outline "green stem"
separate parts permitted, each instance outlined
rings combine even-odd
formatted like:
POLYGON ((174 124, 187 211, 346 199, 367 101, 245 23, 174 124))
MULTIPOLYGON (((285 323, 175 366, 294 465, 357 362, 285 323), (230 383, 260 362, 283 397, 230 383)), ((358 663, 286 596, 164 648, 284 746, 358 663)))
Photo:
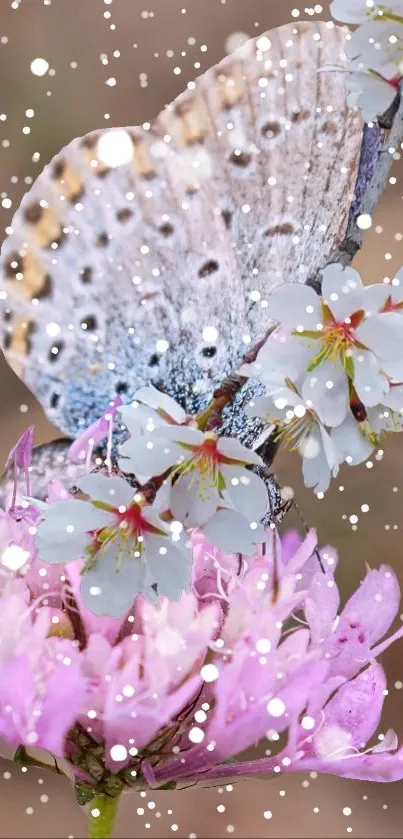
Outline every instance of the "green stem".
POLYGON ((118 797, 111 797, 105 794, 101 794, 92 799, 89 805, 90 812, 89 821, 88 839, 111 839, 116 815, 117 811, 118 797))
POLYGON ((387 21, 394 22, 399 24, 403 24, 403 19, 402 17, 391 12, 386 11, 381 14, 378 13, 374 19, 378 21, 387 21))

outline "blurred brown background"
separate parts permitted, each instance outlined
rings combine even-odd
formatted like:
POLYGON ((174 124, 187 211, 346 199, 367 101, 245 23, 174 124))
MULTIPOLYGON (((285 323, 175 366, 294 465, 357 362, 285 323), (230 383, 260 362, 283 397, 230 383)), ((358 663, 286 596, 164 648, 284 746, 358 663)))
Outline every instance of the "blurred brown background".
MULTIPOLYGON (((101 126, 136 124, 150 119, 193 78, 224 55, 226 37, 239 31, 254 35, 288 21, 296 0, 88 0, 0 0, 0 206, 1 239, 25 189, 49 159, 74 137, 101 126), (41 79, 30 73, 31 61, 38 56, 48 60, 51 70, 41 79), (115 87, 105 83, 116 78, 115 87)), ((399 785, 376 785, 297 775, 266 781, 250 781, 227 788, 128 795, 122 804, 116 835, 127 837, 295 837, 403 837, 402 791, 399 785)), ((320 540, 337 546, 341 557, 340 578, 345 597, 363 576, 366 562, 371 566, 390 561, 403 581, 401 472, 403 467, 403 439, 386 440, 384 457, 378 452, 370 467, 344 468, 323 502, 302 488, 298 458, 280 454, 276 464, 280 483, 293 486, 306 520, 318 527, 320 540), (361 504, 369 504, 369 512, 362 513, 361 504), (357 524, 350 523, 349 516, 358 516, 357 524)), ((34 770, 24 771, 10 763, 0 767, 1 837, 85 836, 85 822, 67 782, 34 770)), ((357 263, 369 283, 392 275, 403 264, 402 164, 396 163, 393 178, 357 263)), ((39 406, 3 362, 0 368, 0 459, 27 424, 36 423, 36 443, 54 438, 57 433, 46 421, 39 406)), ((382 731, 393 725, 403 738, 402 643, 383 657, 389 677, 389 694, 382 731)), ((310 9, 300 8, 301 18, 328 18, 327 2, 310 9)), ((299 524, 290 517, 286 524, 299 524)))

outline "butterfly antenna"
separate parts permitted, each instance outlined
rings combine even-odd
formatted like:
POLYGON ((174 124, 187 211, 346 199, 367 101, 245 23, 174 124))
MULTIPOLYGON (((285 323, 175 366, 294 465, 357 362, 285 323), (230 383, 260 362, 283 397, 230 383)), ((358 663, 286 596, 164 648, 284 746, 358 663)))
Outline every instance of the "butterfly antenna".
MULTIPOLYGON (((304 528, 306 534, 308 535, 310 529, 297 503, 294 498, 293 505, 295 510, 304 528)), ((322 573, 326 574, 326 571, 321 558, 319 550, 315 547, 314 552, 315 554, 322 572, 322 573)))

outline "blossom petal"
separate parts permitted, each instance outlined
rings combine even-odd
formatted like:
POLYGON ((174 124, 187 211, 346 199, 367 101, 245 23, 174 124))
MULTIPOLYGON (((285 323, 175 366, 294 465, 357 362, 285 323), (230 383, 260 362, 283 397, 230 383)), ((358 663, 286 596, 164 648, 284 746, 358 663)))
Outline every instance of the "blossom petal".
POLYGON ((342 322, 351 314, 355 311, 360 308, 360 293, 363 288, 363 284, 359 273, 354 269, 350 267, 344 268, 338 263, 332 263, 325 268, 322 273, 322 298, 328 305, 332 313, 337 321, 342 322))
MULTIPOLYGON (((345 778, 370 781, 380 783, 388 783, 403 780, 403 748, 393 755, 388 753, 374 754, 356 754, 351 757, 325 761, 319 758, 306 758, 292 762, 285 771, 309 772, 313 771, 321 773, 332 774, 345 778)), ((264 772, 263 765, 261 771, 264 772)))
POLYGON ((360 342, 362 343, 375 353, 375 355, 381 359, 392 360, 401 358, 403 351, 403 316, 395 312, 387 312, 368 317, 363 322, 356 330, 356 334, 360 342))
POLYGON ((363 307, 367 315, 378 314, 385 304, 391 292, 390 286, 383 283, 376 283, 365 287, 363 295, 363 307))
POLYGON ((308 374, 302 386, 302 395, 305 401, 312 404, 321 421, 329 427, 340 425, 347 413, 349 405, 349 390, 347 377, 343 369, 338 364, 334 364, 329 361, 324 361, 316 370, 308 374))
MULTIPOLYGON (((352 108, 359 107, 366 122, 374 121, 378 114, 383 114, 390 106, 395 96, 396 91, 394 85, 389 83, 386 79, 373 75, 368 70, 367 72, 354 69, 354 61, 351 64, 351 72, 348 74, 346 84, 349 93, 347 97, 347 105, 352 108)), ((360 66, 360 61, 358 61, 356 66, 360 66)))
POLYGON ((191 557, 190 551, 185 550, 184 545, 175 544, 169 539, 145 535, 146 562, 151 574, 157 585, 158 594, 163 595, 174 601, 180 600, 183 591, 189 591, 190 587, 191 557))
POLYGON ((203 474, 194 468, 190 473, 179 476, 172 488, 171 495, 171 511, 174 516, 187 527, 197 527, 207 522, 216 511, 220 498, 214 475, 209 473, 203 474))
POLYGON ((108 477, 100 473, 92 473, 76 481, 76 485, 86 494, 96 501, 100 501, 113 507, 128 506, 133 499, 134 491, 132 486, 122 478, 115 476, 108 477))
POLYGON ((194 447, 195 449, 203 444, 204 440, 204 434, 198 429, 194 427, 185 425, 181 426, 170 425, 165 425, 156 429, 156 433, 158 433, 161 438, 167 441, 171 441, 179 446, 184 445, 194 447))
POLYGON ((356 422, 352 415, 348 414, 346 418, 342 424, 336 428, 332 429, 331 438, 339 457, 340 464, 348 457, 349 464, 353 465, 357 465, 361 463, 369 457, 374 448, 373 444, 369 442, 360 429, 360 424, 356 422))
POLYGON ((216 512, 214 516, 204 525, 203 530, 205 537, 215 545, 218 545, 226 554, 237 553, 243 553, 248 556, 253 556, 256 552, 256 545, 265 541, 266 536, 263 527, 259 526, 252 530, 249 523, 240 513, 228 509, 224 509, 216 512))
POLYGON ((330 4, 330 10, 332 17, 341 22, 346 23, 361 24, 367 20, 368 12, 368 5, 365 0, 333 0, 330 4))
POLYGON ((186 413, 178 403, 171 397, 152 386, 146 386, 138 390, 134 395, 133 399, 138 401, 158 411, 161 411, 177 423, 182 423, 186 421, 186 413))
MULTIPOLYGON (((323 728, 314 740, 315 747, 322 731, 325 735, 327 726, 337 726, 349 735, 349 742, 352 747, 359 748, 366 744, 376 731, 380 721, 385 697, 386 677, 382 666, 376 663, 369 667, 355 678, 341 686, 325 707, 325 720, 323 728)), ((328 759, 334 755, 327 755, 328 759)))
POLYGON ((375 355, 371 352, 353 349, 354 375, 354 384, 358 397, 366 406, 371 407, 383 402, 385 396, 389 389, 389 384, 385 375, 383 375, 379 368, 379 363, 375 355))
POLYGON ((284 329, 276 329, 269 337, 259 352, 255 362, 242 365, 239 372, 243 376, 261 379, 266 385, 266 392, 270 391, 271 387, 275 390, 280 387, 284 387, 285 379, 290 376, 294 381, 305 371, 312 357, 312 348, 305 338, 292 335, 284 329))
POLYGON ((123 617, 129 610, 133 604, 136 597, 143 592, 147 574, 147 569, 143 559, 125 554, 121 559, 119 571, 116 570, 117 554, 116 545, 112 544, 98 552, 95 565, 83 573, 81 587, 81 594, 85 607, 96 615, 117 618, 123 617))
POLYGON ((66 528, 75 528, 70 532, 75 535, 96 530, 111 523, 111 513, 96 508, 90 502, 75 500, 76 499, 59 502, 49 506, 43 515, 42 520, 38 528, 37 533, 43 538, 47 537, 58 541, 63 540, 70 535, 66 528))
POLYGON ((42 538, 39 532, 36 538, 36 544, 39 560, 48 564, 61 565, 71 562, 84 556, 88 547, 89 542, 89 538, 87 534, 65 534, 65 537, 56 541, 56 539, 42 538))
POLYGON ((322 317, 319 297, 313 289, 308 285, 296 283, 282 284, 270 294, 268 298, 268 305, 266 311, 268 316, 290 330, 294 330, 300 327, 306 330, 316 330, 318 323, 322 323, 322 317))
POLYGON ((340 600, 339 592, 332 573, 319 571, 314 574, 306 599, 304 608, 306 619, 309 625, 311 633, 311 639, 313 644, 319 644, 324 640, 331 630, 334 622, 336 618, 340 600))
POLYGON ((250 470, 243 469, 235 466, 228 466, 222 465, 222 472, 226 485, 226 492, 235 508, 240 511, 245 518, 249 521, 259 522, 264 516, 267 511, 269 500, 265 483, 258 475, 250 470))
POLYGON ((379 570, 372 570, 368 572, 361 585, 348 601, 342 613, 343 621, 358 623, 364 628, 370 646, 382 638, 390 627, 398 611, 400 598, 400 588, 396 575, 391 567, 382 564, 379 570))
MULTIPOLYGON (((326 492, 329 486, 332 474, 331 468, 329 464, 329 459, 322 445, 322 436, 318 430, 313 427, 301 450, 303 461, 302 468, 304 480, 306 486, 314 489, 315 493, 322 493, 326 492)), ((334 475, 336 467, 332 467, 334 475)), ((327 439, 328 437, 327 432, 325 432, 327 439)))
POLYGON ((387 395, 383 400, 384 405, 389 406, 393 411, 403 412, 403 385, 398 385, 396 386, 391 386, 387 395))
POLYGON ((156 432, 142 433, 139 425, 134 435, 119 447, 119 467, 126 473, 133 473, 137 476, 147 480, 154 475, 162 473, 177 463, 182 453, 175 444, 157 436, 156 432))
POLYGON ((240 441, 235 438, 224 437, 219 439, 217 445, 217 449, 219 453, 228 459, 238 461, 242 463, 249 463, 257 465, 263 465, 263 462, 261 458, 256 452, 240 443, 240 441))

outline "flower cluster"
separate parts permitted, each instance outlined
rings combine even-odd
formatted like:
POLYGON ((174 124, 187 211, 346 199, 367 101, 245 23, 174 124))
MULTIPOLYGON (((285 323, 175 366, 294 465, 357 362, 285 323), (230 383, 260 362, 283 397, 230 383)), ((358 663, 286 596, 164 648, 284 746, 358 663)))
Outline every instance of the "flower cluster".
MULTIPOLYGON (((213 432, 200 430, 196 418, 188 417, 174 400, 152 388, 144 388, 137 395, 132 405, 119 408, 130 438, 119 447, 119 461, 122 471, 120 475, 90 474, 76 481, 77 494, 51 504, 41 504, 41 521, 37 529, 36 544, 40 559, 47 563, 60 565, 81 559, 82 593, 86 606, 96 614, 120 617, 127 613, 138 593, 155 603, 160 594, 177 601, 190 584, 190 533, 198 527, 209 540, 227 552, 238 551, 251 556, 266 537, 261 522, 269 508, 266 484, 250 467, 263 465, 260 457, 233 438, 220 438, 213 432)), ((104 418, 98 432, 105 437, 104 418)), ((74 444, 77 451, 84 443, 74 444)))
POLYGON ((400 86, 403 75, 403 0, 392 0, 386 3, 379 3, 374 0, 331 0, 330 9, 333 17, 338 21, 358 25, 348 41, 347 52, 351 60, 347 85, 350 91, 349 104, 359 106, 363 112, 364 118, 371 122, 376 116, 385 112, 393 100, 400 86))
POLYGON ((302 455, 305 484, 319 493, 324 493, 343 460, 355 466, 365 460, 377 444, 382 433, 402 430, 401 416, 403 412, 403 297, 400 289, 401 273, 391 283, 364 286, 357 271, 334 264, 323 270, 321 297, 308 285, 284 285, 277 288, 268 299, 268 315, 278 324, 261 349, 254 364, 243 364, 240 370, 241 375, 260 379, 266 387, 266 396, 249 404, 247 414, 262 418, 275 429, 274 434, 293 449, 298 448, 302 455))
MULTIPOLYGON (((383 641, 399 609, 400 592, 395 573, 387 566, 368 571, 360 587, 341 610, 335 575, 337 559, 331 548, 321 552, 324 573, 317 564, 315 535, 312 531, 303 542, 292 532, 281 541, 271 528, 254 557, 224 554, 196 530, 192 537, 193 562, 191 588, 176 604, 161 596, 155 606, 139 596, 128 615, 119 619, 99 617, 86 609, 80 589, 80 562, 67 564, 49 584, 34 550, 20 569, 10 569, 4 532, 0 579, 0 730, 5 754, 12 747, 34 762, 48 763, 44 750, 50 751, 74 780, 80 801, 96 799, 95 820, 100 814, 101 800, 115 799, 126 788, 163 787, 224 777, 311 770, 330 772, 346 777, 388 781, 403 779, 403 756, 393 732, 366 748, 379 725, 385 693, 385 673, 375 658, 403 633, 403 628, 383 641), (265 739, 265 757, 239 762, 238 755, 265 739), (286 744, 278 746, 282 733, 286 744)), ((15 536, 10 520, 10 545, 15 536)))

